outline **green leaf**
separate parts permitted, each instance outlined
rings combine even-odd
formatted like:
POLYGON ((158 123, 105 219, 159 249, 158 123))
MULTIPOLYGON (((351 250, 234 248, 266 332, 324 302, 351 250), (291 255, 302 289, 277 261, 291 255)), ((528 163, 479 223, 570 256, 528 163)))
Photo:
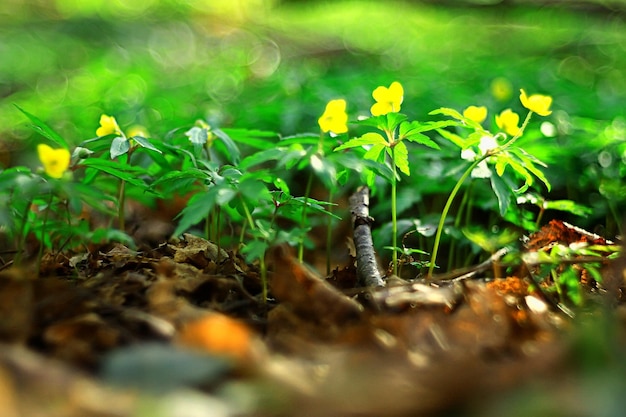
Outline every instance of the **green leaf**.
POLYGON ((470 146, 468 145, 467 140, 456 134, 447 130, 443 129, 437 129, 437 132, 444 138, 448 140, 456 145, 461 149, 465 149, 470 146))
POLYGON ((224 154, 230 163, 237 165, 240 161, 241 155, 239 148, 229 135, 220 129, 213 129, 213 133, 220 139, 214 146, 216 147, 220 144, 222 144, 224 148, 223 154, 224 154))
POLYGON ((130 170, 133 172, 125 171, 120 169, 120 164, 116 162, 93 158, 90 158, 83 160, 81 164, 109 174, 125 181, 128 183, 147 190, 147 186, 144 181, 137 179, 137 174, 143 170, 138 169, 130 170))
POLYGON ((154 151, 158 153, 162 153, 162 151, 158 149, 146 138, 139 136, 135 136, 131 138, 131 139, 135 140, 141 147, 154 151))
POLYGON ((258 149, 267 149, 276 146, 276 143, 279 137, 277 133, 268 131, 245 129, 239 129, 232 128, 228 129, 221 129, 227 135, 235 142, 242 143, 248 146, 258 149))
POLYGON ((198 126, 194 126, 185 133, 186 136, 188 136, 190 142, 194 145, 199 147, 203 147, 207 143, 208 137, 208 129, 199 127, 198 126))
POLYGON ((519 148, 513 148, 510 152, 516 156, 522 165, 526 168, 546 185, 547 190, 550 191, 551 189, 551 185, 543 172, 538 168, 534 165, 538 164, 545 167, 548 166, 532 155, 519 148))
POLYGON ((273 160, 277 161, 280 160, 282 164, 288 164, 290 160, 298 160, 303 157, 306 153, 304 150, 294 150, 282 147, 274 147, 272 148, 256 152, 245 158, 238 165, 241 170, 247 170, 253 167, 273 160))
POLYGON ((427 136, 420 133, 412 133, 403 138, 409 141, 421 144, 434 149, 440 149, 439 145, 427 136))
POLYGON ((269 247, 269 243, 264 240, 254 240, 249 242, 243 247, 241 251, 245 258, 246 262, 251 263, 265 255, 265 253, 269 247))
POLYGON ((491 175, 490 180, 492 189, 498 200, 498 205, 499 211, 501 216, 504 216, 508 209, 514 195, 513 191, 500 176, 496 175, 491 175))
POLYGON ((393 149, 393 156, 395 160, 396 167, 407 176, 410 176, 410 173, 408 157, 408 150, 404 142, 398 142, 393 149))
POLYGON ((35 116, 28 112, 23 109, 16 104, 14 104, 16 108, 24 114, 33 124, 34 130, 38 132, 45 137, 49 139, 58 145, 66 149, 69 149, 69 146, 67 142, 44 122, 35 116))
POLYGON ((114 138, 111 143, 110 150, 111 159, 114 159, 121 155, 125 154, 129 151, 130 147, 130 141, 126 138, 120 136, 114 138))
POLYGON ((439 130, 445 127, 454 126, 458 126, 461 124, 457 122, 449 120, 443 120, 445 121, 427 122, 420 122, 416 121, 408 122, 403 122, 400 126, 399 133, 401 137, 413 134, 429 131, 435 130, 439 130))
POLYGON ((544 201, 543 208, 547 210, 549 209, 563 211, 571 213, 575 215, 583 217, 587 217, 589 214, 593 213, 593 209, 589 207, 578 204, 573 201, 569 200, 556 200, 554 201, 544 201))
POLYGON ((328 159, 318 153, 311 154, 309 161, 309 165, 313 170, 315 174, 323 183, 326 188, 331 189, 335 189, 337 184, 336 185, 337 171, 335 165, 328 159))
POLYGON ((383 145, 375 145, 370 148, 363 156, 364 159, 379 162, 381 163, 385 161, 380 160, 380 156, 382 152, 386 149, 387 149, 387 145, 383 145))
POLYGON ((437 115, 439 114, 451 117, 463 123, 458 124, 456 126, 464 126, 472 128, 476 130, 484 131, 483 127, 478 123, 472 120, 465 117, 457 111, 451 108, 447 108, 443 107, 430 112, 429 115, 437 115))
POLYGON ((336 151, 334 152, 346 149, 351 148, 370 145, 380 145, 389 146, 388 142, 378 133, 369 132, 360 137, 351 139, 346 142, 333 150, 336 151))
POLYGON ((216 200, 215 190, 214 192, 199 193, 192 196, 189 200, 186 206, 178 215, 179 219, 178 224, 172 236, 179 236, 194 225, 205 219, 215 206, 216 200))
POLYGON ((386 126, 380 127, 378 129, 385 130, 394 131, 401 123, 407 120, 407 116, 403 114, 394 112, 386 113, 386 126))

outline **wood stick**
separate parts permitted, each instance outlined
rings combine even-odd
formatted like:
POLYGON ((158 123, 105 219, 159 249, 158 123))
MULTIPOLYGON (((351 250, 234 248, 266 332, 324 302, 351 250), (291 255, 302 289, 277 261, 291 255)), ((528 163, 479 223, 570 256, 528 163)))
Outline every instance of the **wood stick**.
POLYGON ((378 267, 373 242, 371 235, 371 223, 375 220, 369 214, 369 188, 365 186, 361 186, 349 199, 352 217, 353 229, 353 237, 356 249, 357 271, 357 277, 362 286, 381 287, 385 285, 378 267))

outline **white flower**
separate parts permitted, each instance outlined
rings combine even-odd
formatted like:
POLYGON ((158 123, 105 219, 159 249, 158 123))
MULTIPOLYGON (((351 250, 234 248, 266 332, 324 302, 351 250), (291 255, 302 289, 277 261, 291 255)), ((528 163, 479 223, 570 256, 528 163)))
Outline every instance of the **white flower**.
POLYGON ((485 155, 488 152, 492 150, 497 148, 499 146, 497 142, 494 137, 490 136, 483 136, 480 140, 478 147, 481 152, 481 155, 485 155))

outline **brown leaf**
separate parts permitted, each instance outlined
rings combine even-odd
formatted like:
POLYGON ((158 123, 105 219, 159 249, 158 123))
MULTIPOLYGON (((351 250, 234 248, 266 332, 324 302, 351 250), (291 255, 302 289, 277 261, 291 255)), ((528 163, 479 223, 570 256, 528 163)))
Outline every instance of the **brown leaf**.
POLYGON ((271 254, 275 270, 270 282, 272 292, 276 298, 282 302, 289 303, 290 308, 297 314, 318 323, 340 324, 360 319, 362 312, 362 306, 350 298, 344 295, 290 255, 284 246, 273 249, 271 254))

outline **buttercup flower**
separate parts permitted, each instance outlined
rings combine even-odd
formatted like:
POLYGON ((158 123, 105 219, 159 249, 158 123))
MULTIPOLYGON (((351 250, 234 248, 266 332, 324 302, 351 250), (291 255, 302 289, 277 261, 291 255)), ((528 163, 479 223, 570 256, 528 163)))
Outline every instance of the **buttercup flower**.
POLYGON ((372 95, 376 102, 371 108, 371 114, 374 116, 384 115, 393 112, 399 112, 401 104, 403 100, 403 95, 404 93, 402 85, 398 82, 393 82, 389 87, 379 86, 373 91, 372 95))
POLYGON ((335 134, 340 134, 348 132, 347 124, 348 118, 346 111, 346 101, 342 99, 335 99, 337 100, 332 100, 327 103, 324 113, 318 120, 318 124, 323 132, 331 132, 335 134))
POLYGON ((37 148, 39 158, 47 175, 53 178, 61 178, 69 166, 71 156, 69 151, 66 148, 54 149, 45 144, 39 144, 37 148))
POLYGON ((526 93, 522 88, 520 91, 520 100, 523 106, 529 110, 536 113, 541 116, 546 116, 552 113, 552 112, 549 108, 552 102, 552 97, 543 95, 535 94, 528 97, 526 93))
POLYGON ((520 129, 518 125, 519 123, 519 115, 514 112, 510 109, 506 109, 499 114, 495 118, 495 122, 499 129, 512 136, 518 135, 520 129))
POLYGON ((482 123, 486 119, 487 115, 487 108, 483 106, 478 107, 473 105, 466 108, 463 112, 463 116, 478 123, 482 123))
POLYGON ((121 134, 121 130, 118 125, 116 120, 114 117, 102 114, 100 120, 100 126, 97 130, 96 133, 97 136, 105 136, 111 134, 121 134))

